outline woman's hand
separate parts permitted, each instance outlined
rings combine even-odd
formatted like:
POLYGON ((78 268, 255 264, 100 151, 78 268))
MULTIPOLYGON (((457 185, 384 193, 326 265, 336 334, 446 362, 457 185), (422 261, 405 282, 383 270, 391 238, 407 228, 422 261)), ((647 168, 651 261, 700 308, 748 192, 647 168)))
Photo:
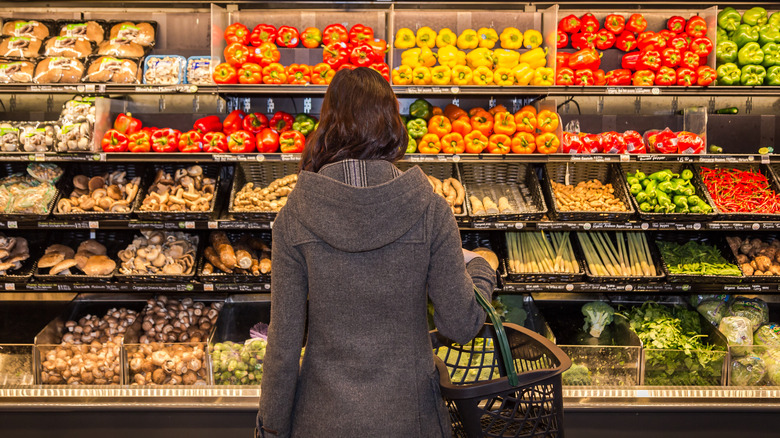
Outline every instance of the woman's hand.
POLYGON ((465 263, 467 264, 472 260, 477 257, 481 257, 480 255, 474 252, 464 249, 462 249, 465 263))

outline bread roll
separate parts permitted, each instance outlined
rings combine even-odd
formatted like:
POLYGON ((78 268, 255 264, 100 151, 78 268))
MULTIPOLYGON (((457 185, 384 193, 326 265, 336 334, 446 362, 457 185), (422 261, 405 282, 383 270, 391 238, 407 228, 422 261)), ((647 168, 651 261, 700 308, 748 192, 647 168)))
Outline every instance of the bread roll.
POLYGON ((129 57, 136 58, 144 56, 144 48, 140 45, 131 41, 119 39, 112 39, 102 42, 98 47, 97 54, 102 55, 122 57, 129 57))
POLYGON ((16 61, 14 62, 0 63, 0 83, 28 83, 33 82, 33 78, 35 66, 34 63, 27 61, 16 61))
POLYGON ((87 39, 79 37, 69 37, 54 37, 47 40, 44 47, 44 56, 62 56, 72 58, 84 58, 88 56, 92 53, 92 45, 87 39))
POLYGON ((39 84, 52 83, 79 83, 84 74, 85 67, 82 62, 75 58, 55 57, 48 57, 40 61, 36 67, 35 72, 34 81, 39 84))
POLYGON ((33 58, 38 56, 41 45, 41 40, 29 37, 6 37, 0 43, 0 56, 27 58, 33 58))
POLYGON ((94 21, 89 21, 85 22, 66 24, 60 28, 59 36, 69 36, 82 37, 99 45, 105 39, 103 27, 98 23, 94 21))
POLYGON ((119 59, 108 56, 103 56, 92 61, 89 66, 87 71, 86 80, 90 82, 134 83, 138 83, 140 79, 140 73, 138 65, 135 61, 126 59, 119 59))
POLYGON ((154 28, 150 23, 146 22, 133 23, 131 22, 122 22, 111 27, 109 39, 120 39, 132 41, 145 47, 154 45, 155 39, 155 33, 154 28))
POLYGON ((31 20, 13 20, 5 23, 2 28, 2 35, 20 36, 24 36, 36 38, 42 40, 50 36, 48 27, 39 21, 31 20))

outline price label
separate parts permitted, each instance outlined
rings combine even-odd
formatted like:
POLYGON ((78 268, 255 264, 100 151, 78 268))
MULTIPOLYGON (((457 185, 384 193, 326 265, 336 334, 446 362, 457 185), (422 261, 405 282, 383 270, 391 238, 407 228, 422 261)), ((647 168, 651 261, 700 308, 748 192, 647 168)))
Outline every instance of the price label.
POLYGON ((514 227, 519 230, 524 228, 525 224, 520 222, 516 223, 515 223, 514 227))
POLYGON ((47 161, 46 160, 46 155, 42 153, 36 153, 34 156, 34 161, 43 162, 47 161))
POLYGON ((214 291, 214 285, 211 283, 204 283, 203 286, 203 290, 207 292, 211 292, 214 291))
POLYGON ((16 290, 15 283, 5 283, 4 286, 5 290, 9 291, 13 291, 16 290))
POLYGON ((88 227, 91 229, 95 229, 99 228, 99 221, 89 221, 88 223, 88 227))
POLYGON ((629 162, 630 160, 630 155, 628 154, 621 154, 620 157, 620 161, 623 162, 629 162))
POLYGON ((208 221, 208 228, 211 229, 217 229, 219 225, 218 221, 208 221))
POLYGON ((296 154, 281 154, 280 158, 282 162, 283 161, 297 161, 299 160, 299 156, 296 154))
POLYGON ((473 223, 473 227, 476 229, 487 229, 494 228, 498 225, 494 223, 482 222, 476 222, 478 223, 473 223))
POLYGON ((266 160, 266 158, 264 154, 258 154, 255 156, 255 160, 259 162, 262 162, 266 160))
POLYGON ((761 163, 764 164, 769 164, 770 162, 770 157, 767 155, 761 155, 761 163))
POLYGON ((184 228, 187 229, 194 229, 195 227, 195 222, 193 221, 185 221, 184 224, 184 228))
POLYGON ((18 227, 17 221, 7 221, 7 228, 12 229, 17 229, 18 227))

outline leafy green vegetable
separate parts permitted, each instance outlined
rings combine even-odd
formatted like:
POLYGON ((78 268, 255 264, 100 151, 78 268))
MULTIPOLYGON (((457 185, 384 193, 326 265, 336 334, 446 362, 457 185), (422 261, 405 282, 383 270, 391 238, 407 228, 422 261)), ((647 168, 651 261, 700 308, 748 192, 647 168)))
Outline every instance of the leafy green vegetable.
POLYGON ((736 386, 755 386, 761 384, 767 372, 767 368, 764 362, 760 357, 754 356, 746 356, 733 359, 731 365, 731 385, 736 386))
POLYGON ((721 299, 707 299, 698 304, 697 309, 708 321, 714 325, 718 325, 723 317, 728 315, 728 306, 727 302, 721 299))
POLYGON ((672 242, 658 241, 657 244, 670 274, 699 275, 730 276, 741 276, 742 274, 739 267, 727 261, 716 247, 711 245, 699 243, 695 241, 689 241, 682 245, 672 242))
POLYGON ((729 308, 729 315, 734 316, 739 316, 747 318, 751 323, 752 328, 750 329, 754 332, 762 325, 767 323, 769 319, 768 304, 759 298, 736 297, 729 308))
POLYGON ((573 363, 571 367, 562 374, 562 381, 564 385, 591 385, 592 381, 591 372, 585 365, 577 363, 573 363))
POLYGON ((607 303, 600 301, 595 301, 583 304, 581 311, 584 316, 585 324, 584 322, 583 330, 588 331, 591 336, 598 338, 606 327, 608 325, 613 321, 614 309, 607 303))

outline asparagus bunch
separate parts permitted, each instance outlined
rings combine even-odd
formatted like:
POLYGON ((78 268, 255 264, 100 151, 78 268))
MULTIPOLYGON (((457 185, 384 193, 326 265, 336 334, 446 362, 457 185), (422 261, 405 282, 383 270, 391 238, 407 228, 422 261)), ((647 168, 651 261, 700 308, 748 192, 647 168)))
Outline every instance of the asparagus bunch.
POLYGON ((591 272, 598 276, 653 276, 657 275, 656 269, 651 257, 647 240, 643 232, 614 232, 614 241, 607 232, 592 232, 588 233, 578 232, 577 235, 584 252, 585 259, 591 272))
POLYGON ((540 231, 538 232, 506 232, 506 236, 509 255, 509 270, 514 273, 575 273, 579 271, 577 263, 572 249, 569 232, 555 232, 547 233, 540 231))

